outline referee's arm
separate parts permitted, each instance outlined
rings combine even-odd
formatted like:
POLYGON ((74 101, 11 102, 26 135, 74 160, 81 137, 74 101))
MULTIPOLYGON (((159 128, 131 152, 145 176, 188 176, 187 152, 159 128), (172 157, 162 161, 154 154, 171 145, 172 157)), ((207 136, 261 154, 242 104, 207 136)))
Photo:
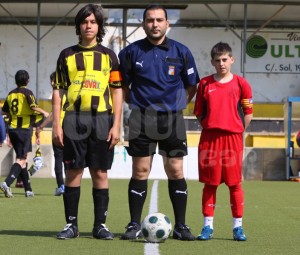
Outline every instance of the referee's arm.
POLYGON ((129 87, 124 85, 122 88, 123 90, 124 97, 124 101, 129 104, 130 98, 129 100, 130 96, 130 91, 129 87))
POLYGON ((189 103, 195 95, 197 90, 197 85, 190 85, 192 86, 188 86, 185 88, 186 92, 187 99, 187 103, 189 103))

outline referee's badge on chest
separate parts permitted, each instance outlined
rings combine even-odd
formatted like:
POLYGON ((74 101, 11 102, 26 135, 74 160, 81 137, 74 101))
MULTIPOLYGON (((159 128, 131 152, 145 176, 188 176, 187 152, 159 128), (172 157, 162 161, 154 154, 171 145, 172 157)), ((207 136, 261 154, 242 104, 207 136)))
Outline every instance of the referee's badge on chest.
POLYGON ((169 66, 168 74, 171 75, 175 75, 175 66, 169 66))

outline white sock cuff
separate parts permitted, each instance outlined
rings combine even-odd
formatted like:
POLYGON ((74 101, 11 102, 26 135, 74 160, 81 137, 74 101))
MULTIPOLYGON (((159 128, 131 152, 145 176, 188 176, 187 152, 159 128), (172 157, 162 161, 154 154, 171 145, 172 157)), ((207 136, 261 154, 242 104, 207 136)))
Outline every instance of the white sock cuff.
POLYGON ((204 226, 211 226, 209 227, 213 229, 213 223, 214 217, 204 217, 204 226))
POLYGON ((240 227, 242 226, 242 218, 233 218, 233 228, 240 227))

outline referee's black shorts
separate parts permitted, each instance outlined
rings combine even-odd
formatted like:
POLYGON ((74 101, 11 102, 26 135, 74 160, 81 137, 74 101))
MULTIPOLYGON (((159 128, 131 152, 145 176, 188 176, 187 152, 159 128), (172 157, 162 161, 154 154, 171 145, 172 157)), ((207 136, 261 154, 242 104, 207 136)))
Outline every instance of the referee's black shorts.
POLYGON ((155 155, 157 144, 160 155, 172 158, 173 157, 182 157, 187 155, 187 142, 185 125, 182 112, 166 112, 146 111, 132 110, 129 119, 129 146, 127 149, 129 155, 139 157, 147 157, 145 156, 155 155))

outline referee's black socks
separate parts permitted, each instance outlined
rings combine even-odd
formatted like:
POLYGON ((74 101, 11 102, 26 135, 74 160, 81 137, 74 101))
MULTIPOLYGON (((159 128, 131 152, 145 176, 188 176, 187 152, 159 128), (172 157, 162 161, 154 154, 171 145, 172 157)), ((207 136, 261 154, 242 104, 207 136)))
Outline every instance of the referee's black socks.
POLYGON ((175 219, 175 223, 178 224, 178 223, 185 224, 185 220, 187 201, 187 184, 185 179, 183 178, 184 179, 174 180, 168 180, 168 186, 170 199, 172 203, 175 219))
POLYGON ((140 224, 143 207, 145 201, 147 196, 147 180, 136 180, 131 178, 131 179, 129 183, 128 190, 129 208, 130 210, 131 222, 134 222, 140 224))

